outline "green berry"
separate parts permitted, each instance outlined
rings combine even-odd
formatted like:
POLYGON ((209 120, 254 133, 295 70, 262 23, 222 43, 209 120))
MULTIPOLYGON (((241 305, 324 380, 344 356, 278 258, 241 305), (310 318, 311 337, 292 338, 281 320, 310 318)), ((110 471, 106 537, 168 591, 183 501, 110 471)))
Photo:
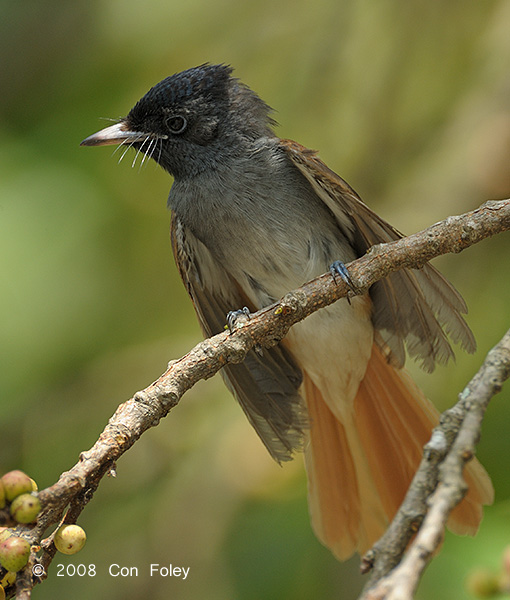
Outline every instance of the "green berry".
POLYGON ((35 521, 41 509, 41 505, 37 495, 30 493, 25 493, 16 497, 12 502, 10 508, 10 513, 14 520, 19 523, 31 523, 35 521))
POLYGON ((11 501, 18 496, 24 493, 28 493, 32 491, 32 480, 23 472, 19 470, 13 470, 3 475, 1 479, 5 489, 5 496, 8 501, 11 501))
POLYGON ((0 509, 4 508, 6 504, 5 487, 1 479, 0 480, 0 509))
POLYGON ((26 540, 16 536, 12 536, 0 543, 0 564, 8 571, 16 572, 22 569, 27 564, 30 553, 30 545, 26 540))
POLYGON ((57 549, 64 554, 70 555, 76 553, 82 549, 86 541, 86 535, 84 530, 79 526, 71 524, 61 526, 55 535, 54 542, 57 549))

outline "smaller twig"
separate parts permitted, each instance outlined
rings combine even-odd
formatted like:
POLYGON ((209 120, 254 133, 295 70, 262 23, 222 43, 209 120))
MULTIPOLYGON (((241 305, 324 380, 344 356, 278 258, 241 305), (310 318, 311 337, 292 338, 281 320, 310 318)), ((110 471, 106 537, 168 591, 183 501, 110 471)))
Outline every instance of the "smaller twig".
POLYGON ((32 573, 32 569, 35 563, 35 555, 32 553, 29 559, 27 567, 22 571, 20 572, 16 578, 16 594, 15 596, 16 600, 30 600, 32 594, 33 584, 32 573))
POLYGON ((467 487, 462 475, 465 464, 474 456, 476 443, 479 439, 483 416, 491 398, 500 391, 504 381, 510 377, 510 329, 500 342, 488 354, 482 366, 461 394, 456 407, 465 413, 461 426, 448 454, 439 468, 439 485, 428 501, 429 508, 421 527, 400 565, 381 579, 378 569, 378 578, 373 577, 359 600, 408 600, 412 598, 422 574, 442 541, 447 520, 453 509, 464 497, 467 487))

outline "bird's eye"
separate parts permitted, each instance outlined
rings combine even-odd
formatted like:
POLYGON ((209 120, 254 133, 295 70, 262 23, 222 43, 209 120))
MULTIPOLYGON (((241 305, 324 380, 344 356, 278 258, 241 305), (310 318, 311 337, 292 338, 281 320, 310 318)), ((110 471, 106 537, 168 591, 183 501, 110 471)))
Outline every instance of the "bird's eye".
POLYGON ((169 130, 174 134, 178 134, 183 133, 187 126, 187 120, 183 116, 179 115, 174 115, 166 118, 165 123, 169 130))

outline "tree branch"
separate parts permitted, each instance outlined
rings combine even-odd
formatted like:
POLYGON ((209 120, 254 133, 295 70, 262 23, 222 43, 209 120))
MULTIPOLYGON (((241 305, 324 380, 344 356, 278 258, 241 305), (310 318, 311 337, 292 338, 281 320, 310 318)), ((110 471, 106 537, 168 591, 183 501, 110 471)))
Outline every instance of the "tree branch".
MULTIPOLYGON (((42 543, 43 553, 40 561, 46 571, 55 553, 52 537, 40 542, 46 530, 63 519, 67 522, 74 522, 91 498, 105 474, 115 472, 115 463, 136 441, 146 430, 157 425, 179 401, 183 394, 201 380, 212 376, 228 363, 241 362, 248 351, 256 345, 271 346, 282 340, 293 324, 350 293, 344 282, 335 283, 329 274, 324 274, 285 296, 281 301, 254 314, 232 333, 226 331, 196 345, 188 354, 170 363, 166 372, 153 383, 119 406, 92 449, 82 453, 78 463, 62 475, 55 484, 38 494, 44 508, 34 527, 18 526, 17 530, 34 545, 42 543)), ((458 252, 490 236, 510 229, 510 200, 488 202, 478 209, 463 215, 449 218, 413 235, 391 243, 374 246, 365 256, 347 265, 358 294, 365 293, 374 282, 401 268, 419 268, 436 256, 451 252, 458 252)))
POLYGON ((500 391, 504 381, 510 377, 510 329, 498 344, 488 354, 482 366, 460 395, 457 404, 451 409, 442 414, 442 424, 434 430, 430 442, 426 445, 424 458, 403 503, 389 529, 364 559, 365 563, 377 560, 376 569, 359 600, 407 600, 413 597, 420 578, 442 541, 448 516, 465 495, 468 488, 462 476, 464 465, 473 458, 480 435, 483 416, 491 398, 500 391), (426 515, 420 528, 405 557, 396 568, 387 575, 388 571, 399 561, 407 543, 402 548, 402 537, 406 529, 412 534, 413 528, 408 526, 426 515), (439 478, 439 483, 429 500, 423 493, 423 481, 427 488, 436 486, 439 478), (455 431, 454 441, 448 440, 455 431), (462 422, 458 428, 459 417, 462 422), (438 458, 441 463, 438 470, 438 458))

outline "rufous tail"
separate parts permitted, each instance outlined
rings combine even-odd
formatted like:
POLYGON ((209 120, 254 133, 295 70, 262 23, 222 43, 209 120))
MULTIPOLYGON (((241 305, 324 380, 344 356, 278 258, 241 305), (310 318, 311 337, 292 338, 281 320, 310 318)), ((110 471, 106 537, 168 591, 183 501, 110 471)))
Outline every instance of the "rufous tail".
MULTIPOLYGON (((375 343, 367 370, 356 397, 350 422, 342 422, 335 417, 319 389, 305 373, 304 386, 310 421, 309 442, 305 450, 305 454, 309 485, 309 503, 312 525, 319 539, 342 561, 357 551, 364 554, 384 532, 396 512, 419 465, 424 445, 430 438, 432 428, 438 424, 438 411, 417 387, 407 373, 389 365, 375 343)), ((464 474, 470 490, 451 515, 447 526, 457 534, 475 534, 482 517, 482 505, 492 503, 494 493, 490 478, 479 462, 475 458, 467 465, 464 474)))

